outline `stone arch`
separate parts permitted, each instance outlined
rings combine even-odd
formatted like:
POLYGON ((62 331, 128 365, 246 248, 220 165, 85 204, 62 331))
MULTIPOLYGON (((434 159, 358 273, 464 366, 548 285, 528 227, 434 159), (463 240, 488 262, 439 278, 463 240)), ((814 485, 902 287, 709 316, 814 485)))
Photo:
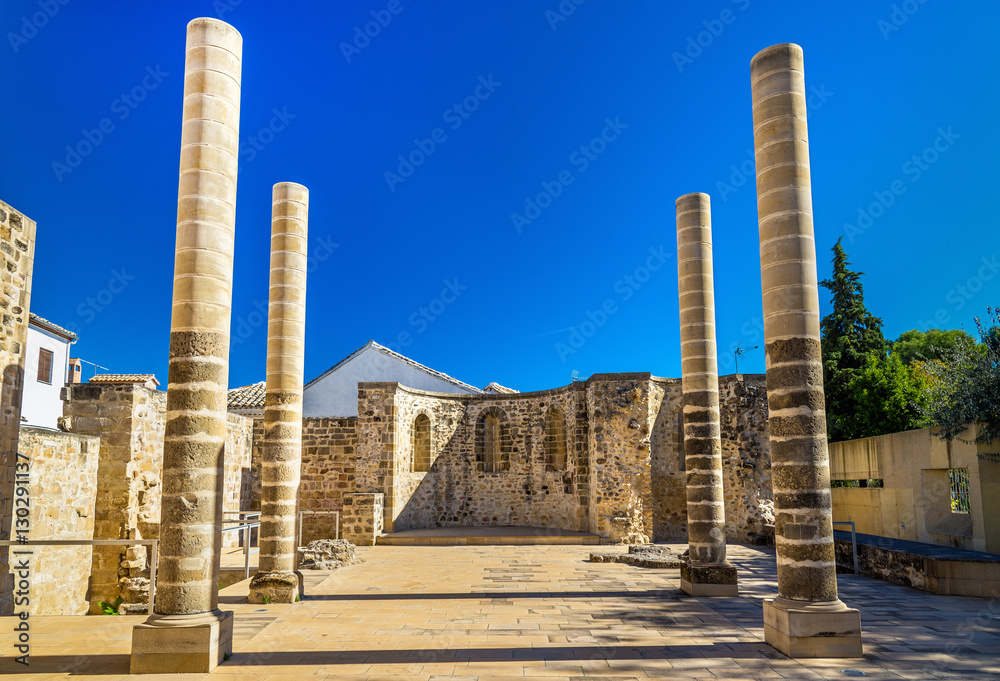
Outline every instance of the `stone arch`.
POLYGON ((510 455, 513 448, 510 436, 508 418, 505 412, 498 407, 490 407, 482 412, 477 421, 475 442, 476 462, 478 472, 494 473, 510 470, 510 455))
POLYGON ((419 413, 414 419, 411 429, 411 453, 412 461, 411 468, 412 472, 429 472, 433 459, 432 442, 432 423, 430 417, 424 413, 419 413))
POLYGON ((546 413, 544 418, 543 445, 544 459, 547 470, 564 471, 567 467, 567 445, 565 421, 565 416, 560 408, 553 406, 546 413))

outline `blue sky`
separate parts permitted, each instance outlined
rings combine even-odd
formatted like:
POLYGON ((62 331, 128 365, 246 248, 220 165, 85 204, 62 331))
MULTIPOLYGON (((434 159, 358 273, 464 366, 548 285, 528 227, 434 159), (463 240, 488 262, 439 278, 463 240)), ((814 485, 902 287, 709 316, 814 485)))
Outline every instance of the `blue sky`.
MULTIPOLYGON (((176 210, 185 27, 190 18, 214 15, 232 23, 244 36, 241 142, 230 385, 264 379, 270 188, 279 181, 303 182, 311 191, 306 378, 314 377, 371 338, 476 386, 495 381, 522 390, 551 388, 597 372, 641 371, 680 376, 674 200, 686 192, 707 191, 712 197, 720 371, 733 372, 731 347, 763 345, 748 63, 756 51, 778 42, 798 42, 805 50, 816 229, 821 279, 829 274, 830 249, 840 235, 855 267, 865 272, 866 301, 892 339, 909 328, 973 328, 972 318, 1000 302, 1000 246, 996 215, 1000 62, 1000 4, 989 2, 765 2, 761 0, 674 2, 375 0, 270 3, 229 0, 162 3, 4 0, 0 7, 0 90, 2 94, 0 197, 39 222, 31 310, 80 334, 74 354, 118 372, 154 372, 165 384, 176 210)), ((740 370, 763 371, 763 351, 750 350, 740 370)))

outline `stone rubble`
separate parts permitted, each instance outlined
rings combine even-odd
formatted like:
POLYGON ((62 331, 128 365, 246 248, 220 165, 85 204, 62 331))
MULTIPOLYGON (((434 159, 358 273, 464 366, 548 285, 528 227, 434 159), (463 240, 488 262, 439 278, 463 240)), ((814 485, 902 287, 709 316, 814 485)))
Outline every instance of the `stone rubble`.
POLYGON ((363 562, 363 558, 357 555, 355 545, 345 540, 338 540, 323 539, 311 541, 306 547, 300 547, 298 551, 302 557, 299 565, 299 569, 332 570, 363 562))

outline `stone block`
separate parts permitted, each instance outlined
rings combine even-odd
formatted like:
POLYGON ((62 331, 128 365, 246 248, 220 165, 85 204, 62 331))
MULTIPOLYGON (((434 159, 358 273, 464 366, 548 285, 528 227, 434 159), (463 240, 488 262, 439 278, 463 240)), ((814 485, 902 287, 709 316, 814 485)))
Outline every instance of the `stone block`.
POLYGON ((736 568, 729 564, 707 565, 693 564, 686 562, 680 565, 680 583, 682 591, 691 596, 700 597, 734 597, 738 595, 738 578, 736 568))
POLYGON ((152 616, 145 622, 133 628, 130 674, 153 674, 206 673, 211 671, 222 662, 224 657, 232 652, 233 622, 233 612, 215 611, 193 615, 152 616))
POLYGON ((763 600, 765 642, 791 658, 854 658, 863 656, 860 612, 839 602, 807 603, 777 598, 763 600))

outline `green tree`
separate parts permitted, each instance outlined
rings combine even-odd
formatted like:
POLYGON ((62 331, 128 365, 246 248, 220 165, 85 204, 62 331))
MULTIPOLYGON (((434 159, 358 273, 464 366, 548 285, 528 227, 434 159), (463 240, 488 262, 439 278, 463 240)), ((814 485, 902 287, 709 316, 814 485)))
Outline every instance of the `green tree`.
POLYGON ((870 314, 865 306, 861 277, 864 272, 855 272, 848 268, 850 264, 839 239, 833 248, 833 277, 819 283, 831 292, 833 310, 822 319, 822 354, 828 437, 835 441, 849 438, 857 429, 851 425, 857 411, 850 384, 860 375, 870 356, 881 359, 886 357, 887 344, 882 333, 882 320, 870 314))
POLYGON ((891 353, 899 358, 903 364, 911 364, 916 361, 942 360, 950 352, 963 340, 974 343, 973 337, 961 329, 944 330, 938 329, 928 329, 925 333, 915 329, 902 333, 897 340, 891 342, 890 349, 891 353))
POLYGON ((970 337, 961 339, 941 360, 924 362, 922 369, 928 375, 931 384, 927 392, 927 405, 923 411, 931 423, 939 429, 937 434, 948 440, 955 438, 969 425, 980 424, 973 442, 982 443, 1000 439, 1000 308, 987 307, 991 323, 985 328, 979 317, 975 318, 980 340, 977 345, 970 337))
POLYGON ((925 426, 924 411, 926 407, 929 382, 927 376, 920 368, 904 364, 898 356, 894 354, 884 357, 868 354, 865 365, 850 383, 850 397, 853 411, 837 422, 843 439, 853 439, 903 431, 925 426))

